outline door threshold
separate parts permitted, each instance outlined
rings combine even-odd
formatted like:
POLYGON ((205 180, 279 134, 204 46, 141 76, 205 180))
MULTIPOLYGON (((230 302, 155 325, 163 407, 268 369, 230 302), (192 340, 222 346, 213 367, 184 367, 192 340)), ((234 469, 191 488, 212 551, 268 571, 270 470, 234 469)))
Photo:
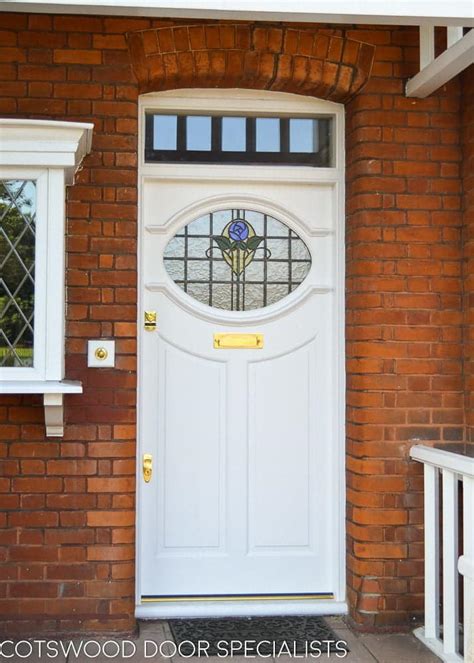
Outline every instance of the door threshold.
POLYGON ((323 600, 334 599, 334 593, 315 593, 313 594, 269 594, 249 595, 245 594, 225 595, 183 595, 151 596, 145 595, 141 597, 141 603, 150 603, 194 601, 257 601, 262 600, 266 601, 297 600, 323 600))
MULTIPOLYGON (((348 608, 346 601, 337 601, 329 595, 302 595, 296 597, 291 596, 245 597, 183 597, 179 599, 175 597, 168 597, 164 600, 142 600, 135 610, 135 618, 140 619, 201 618, 276 616, 304 615, 313 616, 347 614, 348 608)), ((166 597, 157 597, 161 599, 166 597)))

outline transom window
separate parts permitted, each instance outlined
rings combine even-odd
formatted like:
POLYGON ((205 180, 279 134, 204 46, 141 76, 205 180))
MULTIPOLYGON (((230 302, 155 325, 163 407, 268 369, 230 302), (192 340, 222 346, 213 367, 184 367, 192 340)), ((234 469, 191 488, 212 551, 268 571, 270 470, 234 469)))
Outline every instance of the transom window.
POLYGON ((206 305, 225 310, 240 311, 262 308, 277 302, 295 290, 308 275, 311 265, 311 256, 305 243, 292 229, 270 215, 246 209, 225 209, 201 216, 184 227, 173 237, 165 248, 164 257, 165 268, 173 281, 189 295, 206 305))
POLYGON ((146 116, 145 161, 154 162, 247 163, 298 165, 306 165, 324 167, 332 167, 332 118, 328 116, 314 117, 267 117, 161 114, 149 113, 146 116))

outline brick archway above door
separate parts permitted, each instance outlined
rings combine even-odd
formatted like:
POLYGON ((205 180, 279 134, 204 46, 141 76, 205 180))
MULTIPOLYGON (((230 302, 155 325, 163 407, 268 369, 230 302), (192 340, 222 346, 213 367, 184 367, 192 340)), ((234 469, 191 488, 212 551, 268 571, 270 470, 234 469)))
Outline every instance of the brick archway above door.
POLYGON ((213 24, 180 25, 130 32, 127 36, 133 70, 138 81, 140 93, 183 88, 249 88, 293 93, 312 96, 337 102, 346 102, 360 90, 369 79, 376 48, 370 44, 329 34, 321 30, 257 24, 213 24))

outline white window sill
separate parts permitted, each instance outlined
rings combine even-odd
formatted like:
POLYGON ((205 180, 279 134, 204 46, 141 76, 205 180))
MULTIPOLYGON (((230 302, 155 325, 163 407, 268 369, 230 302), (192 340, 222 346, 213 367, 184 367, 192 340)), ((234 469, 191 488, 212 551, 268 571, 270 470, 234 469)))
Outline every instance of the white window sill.
POLYGON ((83 389, 80 381, 69 381, 65 380, 61 381, 18 381, 0 381, 0 394, 43 394, 43 401, 45 414, 46 436, 51 437, 62 437, 64 433, 63 412, 63 395, 67 393, 82 393, 83 389))
POLYGON ((60 381, 52 381, 8 380, 6 381, 0 381, 0 393, 9 394, 32 394, 36 393, 40 394, 83 393, 82 383, 78 381, 70 381, 66 380, 60 381))

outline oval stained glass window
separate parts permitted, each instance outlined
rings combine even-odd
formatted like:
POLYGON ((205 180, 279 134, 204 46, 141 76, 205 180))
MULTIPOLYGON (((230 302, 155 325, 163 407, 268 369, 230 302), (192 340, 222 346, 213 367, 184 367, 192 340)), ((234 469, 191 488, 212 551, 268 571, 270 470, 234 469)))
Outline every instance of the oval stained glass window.
POLYGON ((169 242, 164 251, 165 268, 172 280, 190 296, 211 307, 234 311, 242 311, 262 308, 277 302, 295 290, 307 276, 311 266, 311 257, 305 242, 286 225, 268 214, 244 209, 226 209, 201 216, 185 226, 169 242))

